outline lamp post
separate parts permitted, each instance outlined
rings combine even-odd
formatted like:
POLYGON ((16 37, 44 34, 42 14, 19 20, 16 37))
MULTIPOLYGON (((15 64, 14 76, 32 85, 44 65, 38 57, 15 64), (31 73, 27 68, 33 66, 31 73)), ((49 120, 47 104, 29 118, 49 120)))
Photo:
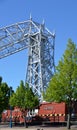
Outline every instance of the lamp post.
MULTIPOLYGON (((10 128, 12 128, 12 106, 10 104, 10 128)), ((12 91, 12 87, 10 87, 10 96, 11 98, 12 91)))

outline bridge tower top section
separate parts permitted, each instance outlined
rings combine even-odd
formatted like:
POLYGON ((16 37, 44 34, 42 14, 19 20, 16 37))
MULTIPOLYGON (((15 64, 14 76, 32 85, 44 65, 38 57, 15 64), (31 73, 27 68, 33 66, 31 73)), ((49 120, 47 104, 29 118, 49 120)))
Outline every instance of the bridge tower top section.
POLYGON ((31 16, 30 19, 26 21, 21 22, 13 24, 14 25, 7 26, 0 29, 0 59, 18 52, 23 50, 27 48, 28 48, 29 52, 28 53, 28 64, 27 68, 26 81, 32 89, 34 93, 38 96, 40 101, 44 100, 43 99, 42 94, 42 92, 45 92, 49 82, 52 77, 54 73, 55 68, 54 59, 54 50, 55 38, 55 34, 50 32, 45 26, 45 25, 44 21, 43 24, 40 24, 32 20, 31 16))

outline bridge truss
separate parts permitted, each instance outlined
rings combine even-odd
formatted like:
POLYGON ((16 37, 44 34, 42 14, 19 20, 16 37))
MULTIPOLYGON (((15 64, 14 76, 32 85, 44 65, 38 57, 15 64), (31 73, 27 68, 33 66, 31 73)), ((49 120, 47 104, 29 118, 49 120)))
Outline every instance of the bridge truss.
POLYGON ((31 17, 30 20, 29 20, 22 22, 16 23, 12 25, 8 26, 5 27, 0 29, 0 59, 8 56, 23 50, 28 48, 28 61, 26 77, 26 81, 32 89, 34 93, 38 96, 39 100, 42 101, 42 99, 43 101, 42 92, 45 92, 46 88, 47 87, 49 82, 53 75, 55 67, 54 62, 54 48, 55 34, 52 33, 46 28, 44 22, 43 24, 39 24, 39 23, 33 21, 31 17))

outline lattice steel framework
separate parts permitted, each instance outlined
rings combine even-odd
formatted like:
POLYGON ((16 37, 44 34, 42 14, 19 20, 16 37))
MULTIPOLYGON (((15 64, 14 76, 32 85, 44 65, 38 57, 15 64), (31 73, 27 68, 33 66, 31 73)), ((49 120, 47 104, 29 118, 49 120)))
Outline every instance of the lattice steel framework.
POLYGON ((39 24, 39 23, 33 21, 31 17, 30 20, 14 24, 10 26, 7 26, 1 29, 0 30, 0 59, 13 54, 27 48, 29 49, 28 58, 28 64, 27 68, 26 81, 32 89, 35 94, 38 95, 40 102, 43 98, 42 97, 42 92, 46 90, 46 88, 48 85, 48 83, 53 75, 55 67, 54 62, 54 46, 55 34, 52 33, 46 28, 44 22, 43 24, 39 24))

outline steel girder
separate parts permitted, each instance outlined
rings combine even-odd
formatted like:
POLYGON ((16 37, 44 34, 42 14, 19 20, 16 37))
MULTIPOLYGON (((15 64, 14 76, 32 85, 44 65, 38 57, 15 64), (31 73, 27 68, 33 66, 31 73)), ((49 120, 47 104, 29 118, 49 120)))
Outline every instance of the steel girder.
POLYGON ((30 20, 14 24, 10 26, 5 27, 1 29, 0 30, 0 59, 13 54, 27 48, 29 49, 28 58, 28 64, 27 68, 26 81, 32 89, 35 94, 38 95, 40 101, 44 100, 43 99, 42 94, 42 92, 45 92, 46 88, 47 87, 50 80, 53 75, 55 67, 54 62, 54 46, 55 34, 51 33, 45 26, 45 24, 41 24, 34 22, 31 18, 30 20))

